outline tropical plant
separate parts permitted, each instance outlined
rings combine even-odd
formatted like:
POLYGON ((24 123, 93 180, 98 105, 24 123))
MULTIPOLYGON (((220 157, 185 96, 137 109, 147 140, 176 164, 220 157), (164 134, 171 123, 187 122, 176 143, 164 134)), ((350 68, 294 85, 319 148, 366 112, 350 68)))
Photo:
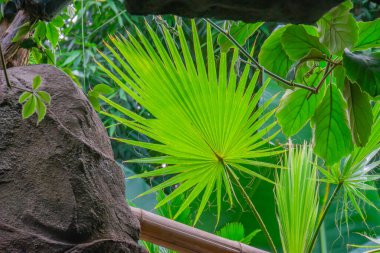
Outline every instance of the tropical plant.
POLYGON ((380 239, 378 238, 373 238, 369 236, 361 234, 360 235, 368 240, 372 245, 360 245, 350 244, 347 246, 355 248, 367 249, 369 250, 364 253, 376 253, 380 252, 380 239))
POLYGON ((327 13, 317 22, 317 26, 305 25, 286 25, 275 30, 262 46, 259 56, 259 62, 266 69, 284 78, 290 79, 295 83, 299 82, 309 88, 299 87, 291 90, 282 99, 276 115, 283 132, 288 137, 295 136, 310 120, 314 133, 315 153, 322 157, 329 167, 348 155, 357 147, 365 146, 371 133, 373 122, 370 101, 379 96, 380 86, 380 55, 374 48, 380 48, 380 18, 370 22, 357 22, 350 12, 353 6, 350 1, 346 1, 327 13))
POLYGON ((305 143, 302 147, 294 147, 290 143, 289 151, 284 163, 287 169, 281 172, 277 177, 275 190, 278 218, 282 244, 282 248, 284 252, 299 253, 307 252, 311 246, 313 235, 317 228, 319 199, 318 194, 318 189, 317 174, 318 170, 317 159, 313 157, 312 147, 305 143))
POLYGON ((322 180, 330 184, 336 184, 338 191, 341 187, 343 190, 343 207, 346 224, 349 225, 349 213, 348 215, 349 205, 352 205, 365 222, 366 218, 362 211, 358 202, 359 201, 369 205, 378 210, 378 207, 369 200, 365 195, 365 191, 377 191, 377 187, 372 184, 380 178, 380 176, 376 171, 380 164, 380 162, 377 157, 380 149, 380 106, 378 103, 373 109, 373 113, 375 120, 372 131, 366 146, 360 148, 356 148, 349 156, 341 160, 341 162, 333 166, 328 170, 320 168, 322 173, 326 178, 322 180))
MULTIPOLYGON (((162 27, 163 33, 167 47, 161 42, 157 34, 147 25, 153 45, 149 41, 141 32, 137 30, 138 40, 129 33, 128 38, 120 37, 110 37, 118 52, 108 45, 109 49, 122 67, 121 69, 104 55, 108 63, 120 77, 116 76, 107 67, 99 66, 128 94, 151 113, 151 118, 145 118, 124 108, 120 105, 101 95, 99 97, 107 104, 125 114, 126 118, 122 118, 103 111, 101 113, 151 138, 154 142, 145 142, 115 138, 117 141, 149 149, 165 155, 134 160, 128 162, 141 163, 166 164, 170 166, 138 175, 135 177, 153 177, 165 175, 174 175, 170 179, 146 192, 146 194, 172 186, 180 185, 167 197, 158 203, 157 208, 186 191, 190 192, 174 217, 181 214, 198 196, 203 196, 193 223, 196 223, 214 191, 217 202, 217 218, 220 215, 223 187, 227 194, 230 204, 234 202, 234 188, 231 181, 236 182, 240 192, 245 190, 239 183, 237 172, 246 174, 274 183, 246 166, 277 168, 277 165, 264 162, 257 159, 283 153, 279 147, 268 147, 267 143, 277 135, 266 136, 276 123, 263 127, 264 123, 273 115, 274 111, 264 112, 272 100, 257 108, 258 103, 268 81, 261 88, 256 86, 259 75, 258 70, 250 77, 250 65, 246 65, 240 77, 236 75, 234 68, 238 55, 238 50, 233 54, 230 69, 227 65, 227 53, 221 53, 218 67, 215 58, 210 25, 207 29, 207 61, 205 62, 194 21, 192 27, 195 59, 193 59, 182 28, 178 26, 178 34, 181 50, 179 50, 168 29, 162 27)), ((259 215, 253 209, 258 220, 260 221, 259 215)), ((264 225, 263 232, 269 237, 264 225)))
POLYGON ((244 227, 241 223, 235 222, 231 222, 233 223, 228 223, 218 231, 215 234, 224 238, 232 240, 241 242, 245 244, 251 244, 254 238, 260 231, 259 229, 255 230, 249 234, 247 236, 244 227))

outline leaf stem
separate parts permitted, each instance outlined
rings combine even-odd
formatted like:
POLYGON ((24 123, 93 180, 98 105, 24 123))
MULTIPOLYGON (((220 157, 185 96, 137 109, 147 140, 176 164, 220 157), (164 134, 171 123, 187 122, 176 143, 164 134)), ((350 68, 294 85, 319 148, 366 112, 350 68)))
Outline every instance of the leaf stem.
POLYGON ((313 249, 322 224, 327 213, 333 201, 336 197, 339 191, 343 185, 343 182, 340 182, 334 190, 334 191, 327 204, 320 218, 316 229, 314 232, 310 246, 307 252, 310 253, 311 253, 313 249))
POLYGON ((255 206, 246 192, 243 186, 241 185, 239 180, 236 175, 227 164, 224 163, 224 165, 234 182, 238 187, 244 198, 248 204, 251 210, 259 224, 259 225, 265 236, 273 252, 273 253, 277 253, 277 252, 276 248, 267 228, 266 227, 262 219, 255 206))
POLYGON ((0 43, 0 52, 1 62, 5 78, 7 86, 7 87, 11 89, 12 87, 10 83, 8 75, 6 66, 5 59, 2 48, 1 41, 0 43))
POLYGON ((312 93, 316 93, 316 89, 305 85, 292 82, 285 79, 266 69, 262 66, 260 65, 258 61, 249 54, 236 40, 236 39, 223 29, 211 20, 207 18, 203 19, 207 22, 221 33, 232 43, 237 47, 243 55, 249 59, 252 63, 248 62, 252 66, 257 68, 264 73, 265 73, 274 79, 288 86, 292 87, 296 87, 311 91, 312 93))
POLYGON ((317 94, 324 83, 324 82, 326 79, 332 72, 338 64, 335 64, 335 65, 329 62, 328 61, 327 67, 326 67, 324 75, 315 89, 315 91, 314 93, 312 92, 308 95, 307 99, 308 99, 314 94, 317 94))

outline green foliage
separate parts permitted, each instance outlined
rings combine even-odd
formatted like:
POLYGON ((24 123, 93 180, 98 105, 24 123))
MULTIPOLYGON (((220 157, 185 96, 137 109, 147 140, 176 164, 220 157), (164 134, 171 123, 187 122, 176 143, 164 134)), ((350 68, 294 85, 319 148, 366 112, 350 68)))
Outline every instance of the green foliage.
POLYGON ((234 223, 229 223, 227 224, 218 231, 217 230, 216 235, 221 236, 221 237, 235 241, 241 242, 249 245, 257 234, 261 231, 260 230, 256 230, 246 236, 245 231, 243 224, 236 222, 232 222, 234 223))
POLYGON ((345 52, 343 58, 343 65, 346 70, 348 78, 353 82, 358 83, 363 90, 373 97, 378 97, 380 94, 380 52, 375 53, 359 54, 360 53, 355 54, 350 52, 345 52))
POLYGON ((284 134, 288 137, 294 136, 313 118, 312 125, 314 130, 315 152, 323 158, 328 166, 337 162, 352 151, 353 143, 357 146, 364 146, 370 134, 373 121, 369 112, 371 107, 371 100, 376 99, 380 90, 380 56, 378 52, 361 52, 353 53, 349 50, 355 51, 380 47, 379 40, 380 33, 378 28, 379 20, 357 23, 350 11, 352 7, 351 2, 346 1, 325 14, 317 23, 317 27, 302 25, 288 25, 275 30, 263 44, 259 57, 260 63, 267 69, 282 77, 287 77, 312 88, 315 92, 310 92, 300 88, 289 91, 282 98, 276 114, 278 122, 284 134), (349 113, 346 113, 348 103, 349 113), (327 96, 323 95, 328 90, 327 96), (355 95, 350 91, 355 90, 355 95))
MULTIPOLYGON (((289 137, 294 135, 300 131, 308 122, 314 114, 317 108, 323 99, 324 95, 324 90, 321 90, 317 95, 309 97, 310 92, 302 89, 298 89, 293 91, 289 90, 287 92, 282 98, 277 110, 276 114, 278 122, 282 128, 284 134, 289 137)), ((312 74, 304 79, 305 82, 312 86, 317 85, 321 79, 323 74, 322 70, 315 70, 312 74)))
POLYGON ((353 50, 366 50, 372 48, 376 48, 380 47, 380 18, 376 19, 376 20, 368 22, 360 22, 358 23, 359 31, 359 36, 358 41, 357 41, 353 50))
POLYGON ((262 66, 271 71, 277 74, 282 77, 286 77, 289 70, 294 63, 286 53, 285 49, 285 45, 280 41, 285 31, 290 26, 285 26, 280 28, 279 28, 273 32, 269 38, 265 41, 260 51, 259 56, 259 61, 262 66))
POLYGON ((361 147, 365 145, 368 141, 370 135, 373 122, 372 108, 369 100, 369 96, 362 91, 358 85, 353 83, 347 82, 344 93, 346 100, 348 104, 349 124, 351 128, 353 139, 356 145, 361 147))
POLYGON ((24 91, 19 98, 19 103, 23 105, 22 108, 22 116, 24 120, 30 117, 36 112, 38 119, 37 123, 40 123, 45 117, 47 109, 47 105, 50 105, 51 101, 51 96, 47 92, 39 90, 42 82, 42 77, 38 75, 33 79, 32 88, 30 91, 24 91))
POLYGON ((380 239, 376 238, 373 238, 369 236, 363 234, 359 234, 368 240, 372 245, 358 245, 350 244, 347 246, 355 248, 362 248, 370 250, 365 252, 369 253, 373 253, 380 252, 380 239))
POLYGON ((88 92, 88 98, 95 110, 100 111, 101 107, 98 99, 99 95, 109 95, 113 93, 114 91, 114 89, 109 86, 105 84, 98 84, 92 90, 88 92))
MULTIPOLYGON (((312 49, 322 52, 322 54, 329 55, 328 49, 324 45, 320 43, 318 37, 311 35, 306 31, 305 26, 301 25, 293 25, 286 28, 286 30, 281 38, 281 45, 287 45, 283 48, 290 59, 295 61, 300 59, 308 55, 312 49)), ((313 26, 311 29, 315 29, 313 26)))
MULTIPOLYGON (((226 22, 225 26, 229 27, 228 32, 240 45, 244 45, 249 37, 251 37, 263 24, 263 22, 260 22, 249 24, 242 22, 232 22, 232 25, 228 22, 226 22)), ((222 52, 227 52, 232 48, 234 47, 233 43, 227 38, 224 35, 220 34, 217 40, 222 52)))
POLYGON ((358 38, 358 26, 353 15, 349 11, 353 6, 350 1, 347 1, 342 4, 334 8, 323 16, 317 23, 321 42, 327 46, 332 54, 341 55, 344 49, 354 46, 358 38))
POLYGON ((119 78, 105 67, 101 67, 122 89, 152 114, 152 119, 144 118, 126 109, 103 96, 99 96, 107 104, 123 113, 127 118, 121 118, 106 112, 102 113, 158 142, 151 143, 117 138, 118 141, 152 150, 164 154, 164 156, 133 160, 128 162, 166 164, 170 166, 138 175, 138 177, 153 177, 165 175, 174 175, 172 178, 146 192, 145 194, 180 184, 176 190, 156 206, 159 207, 179 195, 189 190, 189 194, 174 217, 179 215, 199 196, 203 197, 193 223, 197 221, 214 191, 216 195, 219 218, 222 199, 222 186, 227 193, 229 203, 233 203, 233 190, 229 177, 229 171, 237 171, 272 182, 255 171, 248 169, 247 165, 270 167, 277 167, 276 165, 259 161, 256 159, 282 153, 278 148, 262 148, 277 134, 261 139, 276 124, 274 123, 262 129, 264 123, 273 115, 274 111, 263 113, 271 101, 256 110, 260 97, 266 85, 253 94, 259 74, 257 71, 248 81, 250 66, 246 66, 239 80, 233 68, 237 59, 237 50, 234 54, 230 69, 227 65, 227 55, 222 52, 217 72, 210 26, 207 30, 207 69, 194 22, 192 28, 195 58, 192 58, 182 28, 178 27, 181 52, 177 47, 168 30, 162 27, 164 37, 168 48, 166 49, 155 32, 147 25, 153 45, 149 41, 141 32, 137 31, 138 39, 129 34, 128 38, 112 38, 112 42, 119 52, 109 46, 109 50, 114 54, 123 70, 119 68, 104 55, 105 59, 122 79, 119 78), (125 85, 123 80, 130 85, 125 85))
POLYGON ((312 149, 306 143, 302 146, 298 147, 289 146, 289 153, 285 161, 285 165, 288 170, 283 170, 277 178, 275 191, 277 207, 278 219, 283 249, 284 252, 299 253, 307 252, 311 244, 312 237, 317 227, 318 209, 318 193, 317 172, 318 170, 317 161, 313 156, 312 149))
POLYGON ((380 149, 380 106, 376 105, 373 112, 375 120, 371 134, 367 143, 364 147, 357 147, 339 163, 331 167, 331 171, 322 169, 320 169, 323 174, 326 178, 324 181, 334 184, 342 184, 344 191, 343 200, 344 208, 343 208, 347 223, 349 218, 348 209, 349 211, 348 205, 351 203, 365 222, 365 216, 361 210, 358 200, 362 201, 367 204, 378 210, 378 209, 365 195, 364 191, 372 190, 376 191, 378 189, 371 184, 380 178, 380 174, 376 173, 376 168, 380 165, 380 161, 375 158, 380 149))
POLYGON ((328 89, 321 103, 317 109, 312 122, 315 129, 315 145, 314 152, 319 156, 324 158, 327 165, 331 165, 341 160, 341 157, 349 154, 352 150, 353 146, 350 129, 349 130, 346 113, 347 105, 341 93, 335 85, 331 85, 328 89))

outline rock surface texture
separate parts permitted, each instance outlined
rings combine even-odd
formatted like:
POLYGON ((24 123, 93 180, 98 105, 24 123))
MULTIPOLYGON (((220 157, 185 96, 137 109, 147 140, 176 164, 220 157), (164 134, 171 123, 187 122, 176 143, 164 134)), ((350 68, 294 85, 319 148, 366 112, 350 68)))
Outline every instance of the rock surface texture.
POLYGON ((321 0, 317 1, 313 0, 125 0, 127 10, 132 14, 138 15, 159 14, 172 14, 189 17, 209 17, 221 19, 242 20, 246 22, 267 21, 301 23, 312 23, 316 21, 326 12, 344 0, 321 0))
POLYGON ((4 82, 4 76, 0 74, 0 253, 68 252, 75 253, 84 252, 105 253, 109 252, 138 253, 145 252, 137 243, 140 229, 138 221, 133 215, 125 200, 123 174, 114 160, 110 143, 105 130, 86 98, 69 77, 54 67, 46 65, 38 65, 8 69, 12 86, 29 88, 33 79, 38 73, 43 78, 42 89, 50 93, 52 97, 52 104, 48 109, 47 117, 37 126, 35 116, 25 121, 21 116, 21 106, 17 101, 22 90, 15 88, 9 90, 4 82))

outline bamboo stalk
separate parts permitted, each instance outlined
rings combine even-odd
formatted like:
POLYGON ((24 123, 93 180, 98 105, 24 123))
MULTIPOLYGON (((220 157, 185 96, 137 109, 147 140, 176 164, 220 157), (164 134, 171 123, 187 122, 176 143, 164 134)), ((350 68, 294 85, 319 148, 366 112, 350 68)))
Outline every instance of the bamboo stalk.
POLYGON ((141 239, 163 247, 183 253, 269 253, 238 242, 229 240, 180 223, 171 220, 137 208, 131 207, 134 214, 139 220, 141 225, 141 239))

